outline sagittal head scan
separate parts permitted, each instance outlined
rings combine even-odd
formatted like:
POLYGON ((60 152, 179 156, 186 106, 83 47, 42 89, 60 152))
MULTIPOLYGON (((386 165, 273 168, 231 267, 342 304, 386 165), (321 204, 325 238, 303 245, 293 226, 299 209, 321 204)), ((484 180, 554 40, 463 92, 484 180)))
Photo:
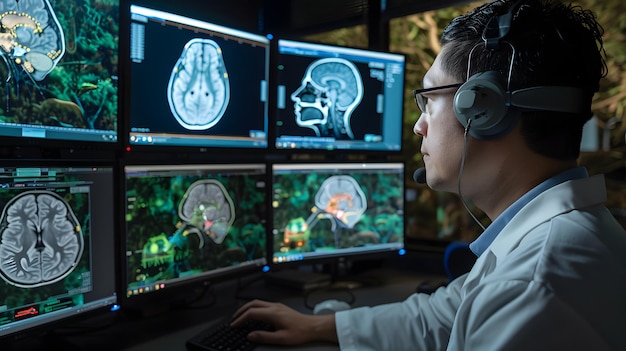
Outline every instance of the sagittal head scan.
POLYGON ((3 59, 7 65, 14 65, 9 72, 8 80, 20 74, 17 65, 35 81, 41 81, 48 75, 61 59, 65 52, 65 45, 64 34, 53 10, 48 2, 23 1, 18 8, 17 0, 12 5, 5 1, 3 5, 3 13, 1 19, 3 30, 2 44, 0 46, 3 59))
POLYGON ((350 61, 339 58, 323 58, 315 61, 309 65, 302 80, 301 86, 291 94, 291 98, 294 103, 296 122, 299 126, 313 129, 317 136, 326 137, 333 137, 337 139, 355 139, 350 124, 351 114, 361 101, 363 94, 363 84, 361 76, 355 65, 350 61))
POLYGON ((167 90, 168 102, 172 113, 181 126, 190 130, 206 130, 218 123, 226 110, 230 99, 230 91, 229 80, 221 49, 215 41, 208 39, 196 39, 191 40, 185 45, 181 55, 174 67, 171 74, 167 90))

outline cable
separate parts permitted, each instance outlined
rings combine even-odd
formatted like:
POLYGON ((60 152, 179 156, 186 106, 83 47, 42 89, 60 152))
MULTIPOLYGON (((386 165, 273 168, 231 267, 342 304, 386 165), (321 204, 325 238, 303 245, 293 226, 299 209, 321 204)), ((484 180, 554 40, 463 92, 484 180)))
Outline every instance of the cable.
POLYGON ((484 232, 485 228, 481 222, 475 216, 470 209, 462 194, 461 183, 463 171, 464 170, 465 160, 467 153, 468 135, 472 121, 470 117, 464 131, 464 138, 463 153, 459 172, 457 185, 458 189, 458 194, 466 210, 477 224, 481 227, 484 232))

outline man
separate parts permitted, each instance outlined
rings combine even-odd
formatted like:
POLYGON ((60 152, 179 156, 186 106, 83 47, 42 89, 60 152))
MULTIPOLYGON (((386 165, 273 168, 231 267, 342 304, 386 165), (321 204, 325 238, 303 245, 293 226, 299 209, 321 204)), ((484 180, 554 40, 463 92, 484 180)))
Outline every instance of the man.
POLYGON ((251 332, 249 339, 258 343, 297 344, 317 340, 336 342, 344 350, 626 350, 626 233, 602 204, 607 199, 603 176, 590 176, 577 163, 583 124, 591 117, 591 99, 606 71, 601 40, 602 29, 590 12, 557 1, 535 0, 510 1, 504 0, 486 4, 452 21, 442 35, 442 50, 424 78, 424 89, 415 91, 416 101, 423 113, 413 128, 416 134, 421 135, 427 183, 432 189, 457 193, 484 211, 493 222, 470 247, 479 257, 471 271, 430 295, 414 294, 403 302, 349 310, 326 316, 313 316, 301 314, 282 305, 263 301, 251 301, 235 312, 233 326, 249 318, 271 321, 276 330, 272 332, 251 332))

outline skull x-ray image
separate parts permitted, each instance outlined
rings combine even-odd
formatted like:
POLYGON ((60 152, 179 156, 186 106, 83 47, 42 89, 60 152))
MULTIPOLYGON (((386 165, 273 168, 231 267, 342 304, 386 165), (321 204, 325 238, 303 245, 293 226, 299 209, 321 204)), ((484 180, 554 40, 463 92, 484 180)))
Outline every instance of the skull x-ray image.
POLYGON ((218 44, 214 40, 197 38, 189 41, 184 48, 172 71, 167 90, 168 102, 172 113, 181 126, 190 130, 206 130, 217 124, 224 114, 230 99, 230 86, 222 51, 218 44))
POLYGON ((363 84, 361 75, 354 64, 346 59, 336 58, 324 58, 315 61, 308 66, 299 88, 291 94, 291 98, 294 103, 294 109, 296 122, 299 126, 312 129, 318 137, 333 137, 337 139, 355 139, 351 126, 352 113, 362 100, 363 96, 363 84))

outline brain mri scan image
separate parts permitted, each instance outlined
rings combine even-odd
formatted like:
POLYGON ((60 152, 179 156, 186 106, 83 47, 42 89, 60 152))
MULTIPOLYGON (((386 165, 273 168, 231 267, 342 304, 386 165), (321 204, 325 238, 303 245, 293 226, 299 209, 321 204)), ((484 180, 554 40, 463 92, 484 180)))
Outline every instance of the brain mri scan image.
MULTIPOLYGON (((2 54, 7 65, 10 63, 20 65, 34 81, 41 81, 48 75, 61 59, 65 52, 65 40, 63 31, 58 21, 55 13, 48 1, 27 0, 22 2, 14 1, 3 1, 0 5, 3 13, 0 21, 3 27, 2 48, 2 54)), ((14 67, 13 73, 17 76, 18 68, 14 67)))
POLYGON ((6 204, 2 212, 0 222, 0 276, 9 284, 25 288, 31 288, 47 285, 58 281, 64 278, 72 272, 82 255, 84 243, 81 227, 72 209, 66 201, 54 192, 40 190, 21 193, 6 204))
POLYGON ((173 68, 169 81, 167 89, 168 102, 172 113, 181 126, 190 130, 205 130, 211 128, 219 122, 227 108, 230 98, 230 92, 229 79, 221 49, 215 41, 208 39, 196 39, 191 40, 185 45, 180 57, 173 68))
POLYGON ((179 217, 197 230, 202 232, 201 237, 207 236, 213 240, 216 244, 221 244, 230 230, 235 218, 235 214, 233 201, 225 188, 220 182, 213 179, 206 179, 196 181, 187 189, 179 206, 179 217))
POLYGON ((352 113, 362 100, 363 94, 363 83, 360 73, 352 62, 339 58, 323 58, 315 61, 309 65, 302 80, 301 86, 291 94, 291 98, 294 103, 296 122, 299 126, 313 129, 317 136, 329 136, 339 139, 355 139, 351 128, 350 121, 352 113))

